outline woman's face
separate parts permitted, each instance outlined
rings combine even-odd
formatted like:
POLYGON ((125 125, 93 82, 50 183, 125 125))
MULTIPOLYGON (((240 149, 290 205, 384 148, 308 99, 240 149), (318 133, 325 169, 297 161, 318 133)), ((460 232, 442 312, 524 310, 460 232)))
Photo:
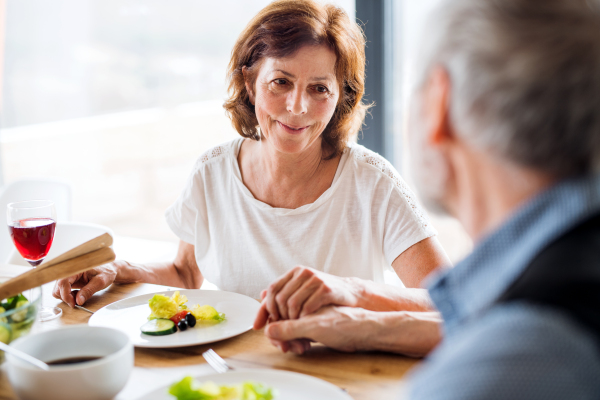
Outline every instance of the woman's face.
POLYGON ((266 141, 277 150, 284 153, 300 153, 309 148, 316 142, 333 116, 339 96, 339 87, 335 73, 336 54, 326 46, 304 46, 291 56, 284 58, 265 58, 261 63, 256 80, 254 92, 249 90, 251 100, 255 106, 255 110, 262 134, 266 141))

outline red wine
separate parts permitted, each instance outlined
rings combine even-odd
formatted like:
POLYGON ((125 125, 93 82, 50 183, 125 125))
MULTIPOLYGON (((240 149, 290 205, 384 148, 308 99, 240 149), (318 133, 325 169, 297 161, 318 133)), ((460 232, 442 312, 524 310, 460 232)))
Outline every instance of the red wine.
POLYGON ((24 259, 34 266, 39 265, 43 259, 48 253, 52 244, 55 230, 56 222, 49 218, 32 218, 13 222, 13 225, 9 225, 9 232, 18 251, 24 259))

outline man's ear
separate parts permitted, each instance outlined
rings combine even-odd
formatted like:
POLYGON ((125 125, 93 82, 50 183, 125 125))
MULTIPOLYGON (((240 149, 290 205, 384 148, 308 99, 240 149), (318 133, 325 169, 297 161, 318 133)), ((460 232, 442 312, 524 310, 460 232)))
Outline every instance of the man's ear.
POLYGON ((427 141, 432 144, 441 144, 446 141, 454 139, 450 116, 450 105, 451 85, 449 73, 443 68, 438 66, 433 68, 425 86, 423 104, 425 116, 425 121, 427 121, 427 141))
POLYGON ((249 74, 246 66, 243 66, 242 68, 243 78, 244 76, 245 85, 251 104, 255 105, 255 96, 253 88, 249 78, 249 74))

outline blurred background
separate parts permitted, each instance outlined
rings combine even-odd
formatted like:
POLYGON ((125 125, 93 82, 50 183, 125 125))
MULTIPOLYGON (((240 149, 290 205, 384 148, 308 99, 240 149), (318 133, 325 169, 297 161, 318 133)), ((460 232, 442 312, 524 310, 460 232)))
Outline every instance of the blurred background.
MULTIPOLYGON (((1 0, 0 7, 3 30, 0 34, 1 75, 0 154, 0 186, 25 177, 50 177, 69 181, 73 191, 73 220, 107 225, 121 236, 176 243, 177 239, 164 222, 163 212, 179 194, 197 157, 210 147, 237 137, 222 108, 226 93, 225 73, 234 41, 247 23, 270 0, 179 0, 175 2, 155 0, 1 0)), ((377 103, 359 141, 388 158, 409 181, 408 156, 404 145, 405 111, 415 74, 411 67, 429 10, 440 0, 332 0, 360 22, 368 36, 367 99, 377 103)), ((470 249, 471 243, 455 221, 447 218, 435 218, 434 223, 451 258, 456 261, 470 249)))

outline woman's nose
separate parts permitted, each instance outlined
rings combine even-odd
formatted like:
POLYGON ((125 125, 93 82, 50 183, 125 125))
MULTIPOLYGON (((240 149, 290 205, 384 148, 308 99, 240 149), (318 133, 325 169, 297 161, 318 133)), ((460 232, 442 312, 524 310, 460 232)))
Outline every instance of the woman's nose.
POLYGON ((287 111, 292 114, 297 115, 305 114, 307 111, 307 100, 304 95, 304 91, 299 89, 294 89, 289 95, 287 101, 287 111))

